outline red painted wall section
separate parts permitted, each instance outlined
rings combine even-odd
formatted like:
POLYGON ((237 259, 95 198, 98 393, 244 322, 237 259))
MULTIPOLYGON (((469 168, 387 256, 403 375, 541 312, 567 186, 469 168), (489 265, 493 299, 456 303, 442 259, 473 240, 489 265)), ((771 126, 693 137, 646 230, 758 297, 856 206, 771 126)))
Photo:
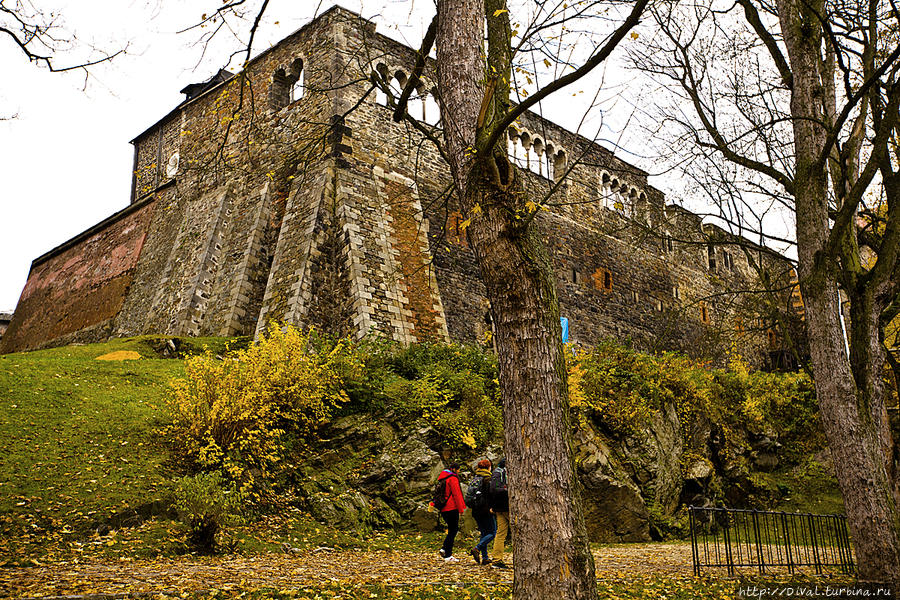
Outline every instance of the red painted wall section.
POLYGON ((52 345, 52 340, 113 319, 120 309, 133 278, 135 266, 144 243, 154 204, 148 204, 109 223, 85 239, 33 266, 8 329, 0 341, 0 353, 16 352, 52 345))

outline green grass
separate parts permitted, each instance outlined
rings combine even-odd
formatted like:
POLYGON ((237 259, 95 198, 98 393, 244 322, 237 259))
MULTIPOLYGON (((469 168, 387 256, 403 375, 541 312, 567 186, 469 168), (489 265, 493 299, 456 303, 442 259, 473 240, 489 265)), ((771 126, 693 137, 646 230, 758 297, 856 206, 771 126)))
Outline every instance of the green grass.
MULTIPOLYGON (((0 356, 0 565, 25 565, 50 559, 83 556, 98 558, 174 556, 192 551, 185 540, 186 528, 162 515, 144 520, 138 527, 120 527, 113 535, 99 536, 94 532, 99 523, 112 523, 140 507, 158 501, 155 513, 166 507, 176 474, 166 465, 169 451, 154 433, 167 419, 165 397, 171 380, 184 375, 184 361, 159 358, 167 340, 158 336, 140 336, 97 344, 72 346, 0 356), (123 361, 97 361, 96 357, 116 351, 136 351, 142 359, 123 361)), ((303 513, 288 507, 277 517, 256 515, 249 523, 229 529, 226 544, 245 555, 279 551, 282 541, 295 547, 376 548, 423 548, 439 545, 434 535, 372 533, 364 535, 327 528, 303 513)), ((246 338, 200 338, 177 340, 179 356, 211 350, 216 355, 246 344, 246 338)))
POLYGON ((771 485, 775 485, 786 492, 785 496, 775 509, 780 511, 819 514, 844 514, 844 505, 836 479, 821 465, 810 459, 805 463, 793 468, 765 475, 771 485))
MULTIPOLYGON (((72 346, 0 356, 0 555, 19 556, 40 555, 54 541, 82 539, 89 530, 121 513, 164 497, 169 489, 170 474, 163 468, 167 453, 152 433, 166 415, 164 398, 170 379, 183 375, 183 361, 157 358, 157 349, 165 344, 159 337, 145 336, 82 346, 72 346), (139 360, 119 361, 99 361, 94 358, 114 351, 135 351, 143 357, 139 360)), ((189 350, 199 349, 206 341, 216 353, 224 351, 225 339, 192 340, 189 350)))
MULTIPOLYGON (((184 361, 160 358, 168 338, 146 336, 0 356, 0 565, 23 565, 50 559, 89 556, 97 558, 173 556, 190 552, 185 527, 163 515, 177 474, 166 464, 170 452, 154 432, 168 419, 165 398, 171 380, 184 375, 184 361), (143 510, 143 522, 133 527, 117 527, 125 514, 156 502, 152 510, 143 510), (96 361, 98 356, 117 351, 135 351, 143 358, 129 361, 96 361), (107 522, 116 530, 113 535, 97 536, 96 526, 107 522)), ((314 547, 424 550, 438 547, 442 534, 338 530, 321 525, 286 501, 267 515, 250 515, 245 524, 227 529, 226 548, 242 554, 257 555, 280 551, 281 542, 304 550, 314 547)), ((822 513, 842 512, 835 482, 813 463, 800 469, 765 476, 768 484, 790 490, 782 510, 822 513)), ((246 345, 248 338, 176 338, 178 356, 201 352, 206 348, 217 355, 246 345)), ((345 460, 342 468, 358 466, 356 460, 345 460)))

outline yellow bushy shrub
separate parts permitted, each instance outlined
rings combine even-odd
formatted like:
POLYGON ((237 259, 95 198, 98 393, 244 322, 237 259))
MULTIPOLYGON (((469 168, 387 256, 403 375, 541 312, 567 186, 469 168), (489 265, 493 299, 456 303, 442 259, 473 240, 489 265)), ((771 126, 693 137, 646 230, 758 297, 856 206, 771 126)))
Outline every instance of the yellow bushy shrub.
POLYGON ((258 494, 261 483, 269 480, 281 467, 288 448, 304 442, 347 398, 344 382, 361 374, 363 366, 348 342, 341 341, 316 347, 309 336, 292 327, 271 327, 269 335, 253 346, 221 361, 208 353, 186 360, 186 378, 174 381, 169 399, 173 422, 164 430, 178 457, 203 471, 221 470, 240 484, 243 491, 258 494))

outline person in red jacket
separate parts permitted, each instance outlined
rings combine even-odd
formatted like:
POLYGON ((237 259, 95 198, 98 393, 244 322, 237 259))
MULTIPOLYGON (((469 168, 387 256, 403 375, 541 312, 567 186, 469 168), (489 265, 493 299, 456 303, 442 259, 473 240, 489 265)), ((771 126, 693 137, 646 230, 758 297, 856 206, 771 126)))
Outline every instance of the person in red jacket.
POLYGON ((466 507, 458 476, 459 463, 452 463, 439 475, 438 480, 447 479, 445 487, 447 502, 441 510, 441 516, 447 525, 448 531, 439 553, 446 563, 456 563, 460 560, 453 555, 453 549, 454 541, 459 529, 459 519, 466 507))

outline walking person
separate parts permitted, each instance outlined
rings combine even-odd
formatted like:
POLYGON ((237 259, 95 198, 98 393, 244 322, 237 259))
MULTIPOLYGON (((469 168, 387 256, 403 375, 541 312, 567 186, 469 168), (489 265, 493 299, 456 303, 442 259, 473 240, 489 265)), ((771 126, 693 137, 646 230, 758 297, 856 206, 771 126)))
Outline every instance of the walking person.
POLYGON ((453 556, 453 547, 456 536, 459 530, 459 518, 466 507, 458 476, 459 463, 451 463, 448 468, 440 473, 431 504, 440 512, 442 518, 445 522, 448 530, 439 554, 446 563, 458 563, 459 559, 453 556))
POLYGON ((505 544, 509 531, 509 502, 506 465, 506 458, 501 458, 492 474, 490 488, 491 505, 497 524, 497 529, 492 548, 493 560, 492 567, 504 569, 509 567, 503 560, 505 552, 505 544))
POLYGON ((492 561, 488 554, 487 546, 494 538, 496 531, 496 524, 491 506, 490 490, 492 462, 487 459, 482 459, 477 465, 474 478, 467 490, 467 500, 472 510, 472 514, 481 535, 479 542, 470 551, 477 564, 489 565, 492 561))

